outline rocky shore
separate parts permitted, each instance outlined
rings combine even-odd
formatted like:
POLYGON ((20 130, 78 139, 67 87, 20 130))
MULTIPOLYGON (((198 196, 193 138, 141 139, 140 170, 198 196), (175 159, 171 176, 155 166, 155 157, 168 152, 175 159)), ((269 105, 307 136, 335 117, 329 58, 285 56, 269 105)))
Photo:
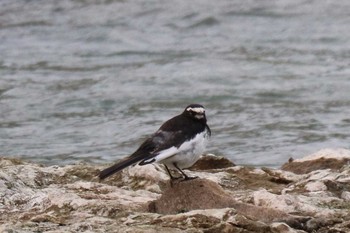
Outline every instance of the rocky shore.
POLYGON ((225 158, 208 155, 204 156, 186 173, 200 178, 182 182, 170 182, 166 173, 161 165, 134 166, 102 182, 96 178, 99 171, 107 165, 79 164, 64 166, 44 166, 15 159, 0 157, 0 232, 16 233, 29 232, 145 232, 153 233, 166 232, 243 232, 270 232, 281 233, 294 232, 345 233, 350 231, 350 151, 343 149, 324 149, 304 158, 296 160, 291 159, 279 169, 237 166, 225 158))

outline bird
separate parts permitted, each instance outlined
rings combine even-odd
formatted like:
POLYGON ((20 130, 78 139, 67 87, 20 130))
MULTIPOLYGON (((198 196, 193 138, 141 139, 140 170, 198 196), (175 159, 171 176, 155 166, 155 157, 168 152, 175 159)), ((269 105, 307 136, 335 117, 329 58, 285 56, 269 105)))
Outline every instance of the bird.
POLYGON ((99 174, 100 181, 134 164, 145 165, 155 163, 159 163, 163 164, 171 180, 181 179, 186 180, 197 178, 188 176, 182 169, 191 167, 200 157, 204 153, 207 142, 211 135, 211 131, 207 123, 205 108, 199 104, 191 104, 186 107, 182 113, 174 117, 163 123, 159 129, 145 140, 134 153, 120 160, 113 165, 103 170, 99 174), (171 174, 170 169, 179 171, 182 176, 176 177, 171 174))

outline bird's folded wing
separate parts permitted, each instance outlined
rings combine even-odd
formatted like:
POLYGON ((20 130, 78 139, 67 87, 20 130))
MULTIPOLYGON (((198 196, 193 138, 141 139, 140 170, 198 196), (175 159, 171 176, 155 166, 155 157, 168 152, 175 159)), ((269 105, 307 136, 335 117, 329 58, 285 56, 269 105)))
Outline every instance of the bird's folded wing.
POLYGON ((141 165, 156 162, 158 162, 170 157, 178 153, 178 148, 177 148, 173 146, 173 147, 163 150, 159 152, 151 158, 149 159, 143 160, 142 163, 139 164, 141 165))
POLYGON ((145 154, 144 158, 140 164, 141 165, 151 163, 156 161, 160 161, 166 158, 174 155, 178 152, 178 148, 182 143, 188 139, 182 130, 170 132, 168 131, 158 130, 155 134, 144 142, 140 147, 131 157, 136 156, 139 154, 145 154))

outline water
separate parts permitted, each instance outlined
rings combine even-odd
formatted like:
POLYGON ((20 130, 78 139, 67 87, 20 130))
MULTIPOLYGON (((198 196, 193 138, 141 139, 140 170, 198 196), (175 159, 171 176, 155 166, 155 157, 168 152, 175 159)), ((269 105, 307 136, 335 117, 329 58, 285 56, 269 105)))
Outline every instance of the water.
POLYGON ((270 1, 169 1, 153 0, 107 1, 1 0, 0 8, 0 154, 9 157, 16 157, 46 164, 67 164, 82 160, 97 163, 105 163, 114 161, 133 152, 144 139, 158 128, 162 122, 179 113, 190 103, 202 103, 207 109, 208 122, 212 129, 212 138, 207 152, 226 156, 238 164, 277 167, 292 157, 298 158, 326 147, 338 147, 349 148, 350 128, 350 2, 346 0, 334 1, 304 1, 300 0, 270 1))

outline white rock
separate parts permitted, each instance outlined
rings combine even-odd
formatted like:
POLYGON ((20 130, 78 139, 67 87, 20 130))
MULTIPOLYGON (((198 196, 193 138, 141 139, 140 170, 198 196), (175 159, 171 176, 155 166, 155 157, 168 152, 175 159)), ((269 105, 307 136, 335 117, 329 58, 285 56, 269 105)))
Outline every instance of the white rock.
POLYGON ((264 189, 260 190, 253 193, 253 197, 254 205, 267 207, 269 208, 281 210, 288 213, 294 212, 296 209, 296 203, 298 202, 297 197, 287 194, 283 195, 279 195, 273 194, 264 189))
POLYGON ((325 169, 323 170, 319 170, 313 171, 306 175, 305 181, 309 182, 310 181, 327 180, 335 180, 339 174, 338 173, 334 173, 329 169, 325 169))
POLYGON ((339 202, 340 200, 339 198, 326 196, 324 197, 318 193, 314 196, 311 196, 287 194, 279 195, 270 193, 265 190, 260 190, 253 193, 253 200, 255 205, 260 206, 276 209, 282 211, 286 213, 292 213, 303 212, 307 213, 312 214, 319 217, 323 216, 327 216, 333 214, 334 210, 327 209, 327 204, 335 202, 339 202))
POLYGON ((200 178, 207 179, 219 184, 220 182, 221 184, 221 180, 227 176, 227 174, 226 172, 222 172, 212 173, 202 171, 198 172, 187 172, 186 170, 186 174, 192 174, 189 176, 196 176, 200 178))
POLYGON ((160 219, 161 219, 169 221, 169 220, 174 221, 179 219, 183 219, 184 217, 189 218, 193 216, 200 215, 204 215, 210 217, 214 217, 219 219, 222 220, 225 218, 230 217, 224 221, 226 221, 235 222, 234 218, 235 210, 231 208, 224 208, 222 209, 208 209, 198 210, 194 210, 184 213, 179 214, 167 215, 160 217, 160 219))
POLYGON ((346 201, 350 201, 350 192, 348 191, 343 191, 341 195, 341 198, 345 200, 346 201))
POLYGON ((308 191, 313 192, 321 191, 325 191, 327 190, 327 186, 321 181, 315 181, 313 182, 308 183, 305 185, 305 189, 308 191))
POLYGON ((296 233, 301 232, 296 230, 295 230, 288 226, 287 224, 279 222, 274 223, 270 224, 271 229, 273 233, 296 233))
POLYGON ((340 159, 338 160, 345 159, 350 159, 350 150, 340 148, 336 149, 326 148, 328 149, 323 149, 313 154, 303 157, 304 158, 294 160, 294 162, 301 162, 315 160, 322 158, 324 158, 331 159, 329 158, 336 159, 340 159))
POLYGON ((131 177, 136 177, 145 178, 145 179, 154 181, 158 182, 163 181, 163 182, 169 180, 169 178, 164 169, 158 164, 151 164, 142 166, 137 165, 133 166, 126 169, 127 174, 131 177))

